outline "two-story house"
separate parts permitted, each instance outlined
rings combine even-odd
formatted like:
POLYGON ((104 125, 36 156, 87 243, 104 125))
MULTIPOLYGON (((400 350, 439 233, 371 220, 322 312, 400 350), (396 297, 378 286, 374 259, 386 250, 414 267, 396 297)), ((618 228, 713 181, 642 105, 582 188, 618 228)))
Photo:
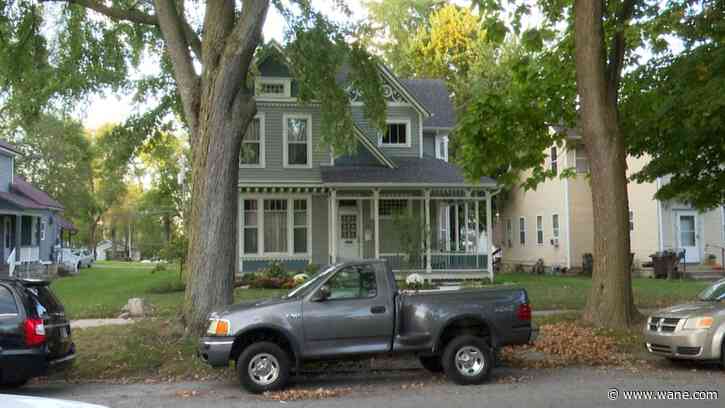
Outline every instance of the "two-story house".
POLYGON ((21 153, 17 147, 4 141, 0 141, 0 276, 41 273, 45 272, 46 266, 53 263, 53 248, 59 244, 63 232, 75 230, 74 226, 62 217, 63 206, 44 192, 36 188, 21 177, 15 175, 15 158, 21 153))
MULTIPOLYGON (((589 162, 578 135, 570 132, 563 147, 552 146, 548 149, 546 163, 549 169, 559 172, 566 168, 576 168, 576 177, 550 179, 542 183, 534 191, 525 191, 519 188, 513 189, 500 204, 496 241, 503 249, 502 261, 505 265, 512 266, 518 265, 531 266, 541 259, 547 267, 559 267, 577 270, 582 267, 583 255, 593 251, 593 216, 590 185, 588 176, 589 162)), ((713 260, 721 265, 725 263, 725 208, 721 207, 707 211, 699 211, 685 203, 670 200, 662 201, 653 197, 660 186, 668 181, 664 178, 653 182, 638 183, 632 182, 628 183, 629 210, 629 230, 634 270, 651 261, 650 256, 658 251, 671 250, 684 253, 688 271, 703 272, 708 271, 713 260)), ((649 162, 649 157, 627 157, 627 177, 642 169, 649 162)))
POLYGON ((489 250, 479 237, 491 236, 491 198, 498 188, 494 180, 486 177, 472 184, 465 180, 460 168, 448 162, 448 136, 455 123, 454 110, 444 81, 425 79, 400 80, 384 66, 379 67, 387 103, 387 126, 382 130, 373 128, 363 114, 363 106, 353 90, 349 92, 354 125, 353 139, 358 144, 355 155, 337 155, 320 141, 320 109, 316 103, 301 104, 297 99, 297 86, 279 45, 271 43, 274 52, 264 53, 264 59, 257 61, 256 95, 258 114, 243 137, 239 181, 239 265, 241 273, 256 271, 274 261, 280 262, 289 270, 299 270, 310 264, 323 265, 342 260, 369 258, 386 258, 397 272, 418 271, 438 276, 482 276, 491 269, 489 250), (403 214, 420 224, 420 251, 405 253, 395 217, 403 214))

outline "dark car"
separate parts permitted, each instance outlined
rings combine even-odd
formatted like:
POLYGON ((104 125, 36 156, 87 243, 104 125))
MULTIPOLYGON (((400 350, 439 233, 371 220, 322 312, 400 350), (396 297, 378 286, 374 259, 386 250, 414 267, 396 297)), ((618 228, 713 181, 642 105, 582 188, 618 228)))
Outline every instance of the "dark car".
POLYGON ((327 359, 343 359, 363 355, 409 353, 417 354, 424 368, 436 372, 444 371, 453 382, 460 384, 478 384, 486 380, 494 364, 494 350, 509 345, 526 344, 536 337, 538 331, 531 321, 531 310, 525 289, 502 285, 493 288, 413 293, 398 290, 393 272, 385 262, 369 260, 339 264, 328 267, 306 283, 282 298, 238 304, 211 313, 207 335, 200 340, 199 356, 212 367, 224 367, 234 360, 243 386, 251 392, 262 392, 285 387, 291 371, 296 371, 303 362, 327 359))
POLYGON ((0 385, 8 387, 16 387, 24 385, 31 378, 45 375, 52 371, 63 369, 69 366, 75 357, 75 346, 71 338, 70 322, 66 319, 64 308, 49 287, 49 281, 11 279, 0 279, 0 385))

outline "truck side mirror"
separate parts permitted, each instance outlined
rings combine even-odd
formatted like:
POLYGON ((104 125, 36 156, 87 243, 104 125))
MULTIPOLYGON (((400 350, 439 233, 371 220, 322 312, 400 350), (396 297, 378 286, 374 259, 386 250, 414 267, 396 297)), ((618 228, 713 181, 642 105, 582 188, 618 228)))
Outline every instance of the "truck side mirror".
POLYGON ((313 300, 319 302, 324 301, 330 297, 331 293, 331 291, 328 285, 322 285, 318 290, 316 295, 313 300))

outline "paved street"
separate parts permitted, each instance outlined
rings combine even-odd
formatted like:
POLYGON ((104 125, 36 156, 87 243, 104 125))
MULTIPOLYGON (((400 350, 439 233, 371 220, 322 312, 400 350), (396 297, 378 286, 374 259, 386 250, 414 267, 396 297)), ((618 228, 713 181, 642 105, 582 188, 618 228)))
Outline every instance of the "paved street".
POLYGON ((86 384, 80 385, 57 382, 31 385, 21 391, 26 394, 78 400, 102 404, 116 408, 172 407, 176 408, 197 407, 263 407, 284 405, 345 408, 394 406, 398 408, 455 407, 634 407, 722 407, 725 396, 725 372, 714 366, 672 365, 661 363, 662 369, 638 372, 627 369, 572 368, 545 370, 517 370, 498 367, 491 383, 473 387, 461 387, 446 383, 442 377, 434 377, 421 370, 413 369, 390 370, 382 372, 328 372, 325 376, 309 375, 298 377, 293 388, 312 391, 321 387, 339 391, 340 396, 328 399, 281 402, 243 393, 233 381, 165 384, 134 384, 130 385, 86 384), (712 401, 624 401, 624 392, 634 390, 719 391, 719 399, 712 401), (612 401, 608 399, 609 388, 618 388, 618 400, 612 401))

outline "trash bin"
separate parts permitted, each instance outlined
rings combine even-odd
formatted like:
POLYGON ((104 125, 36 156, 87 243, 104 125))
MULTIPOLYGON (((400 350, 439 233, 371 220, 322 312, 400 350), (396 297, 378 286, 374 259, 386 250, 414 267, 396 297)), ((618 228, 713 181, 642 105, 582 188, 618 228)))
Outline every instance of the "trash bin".
POLYGON ((676 253, 672 251, 661 251, 663 252, 658 252, 650 256, 652 260, 654 271, 654 276, 659 279, 662 278, 672 279, 678 277, 675 268, 678 262, 678 257, 676 253))
POLYGON ((585 253, 582 257, 582 273, 587 276, 591 276, 593 271, 593 255, 590 253, 585 253))

